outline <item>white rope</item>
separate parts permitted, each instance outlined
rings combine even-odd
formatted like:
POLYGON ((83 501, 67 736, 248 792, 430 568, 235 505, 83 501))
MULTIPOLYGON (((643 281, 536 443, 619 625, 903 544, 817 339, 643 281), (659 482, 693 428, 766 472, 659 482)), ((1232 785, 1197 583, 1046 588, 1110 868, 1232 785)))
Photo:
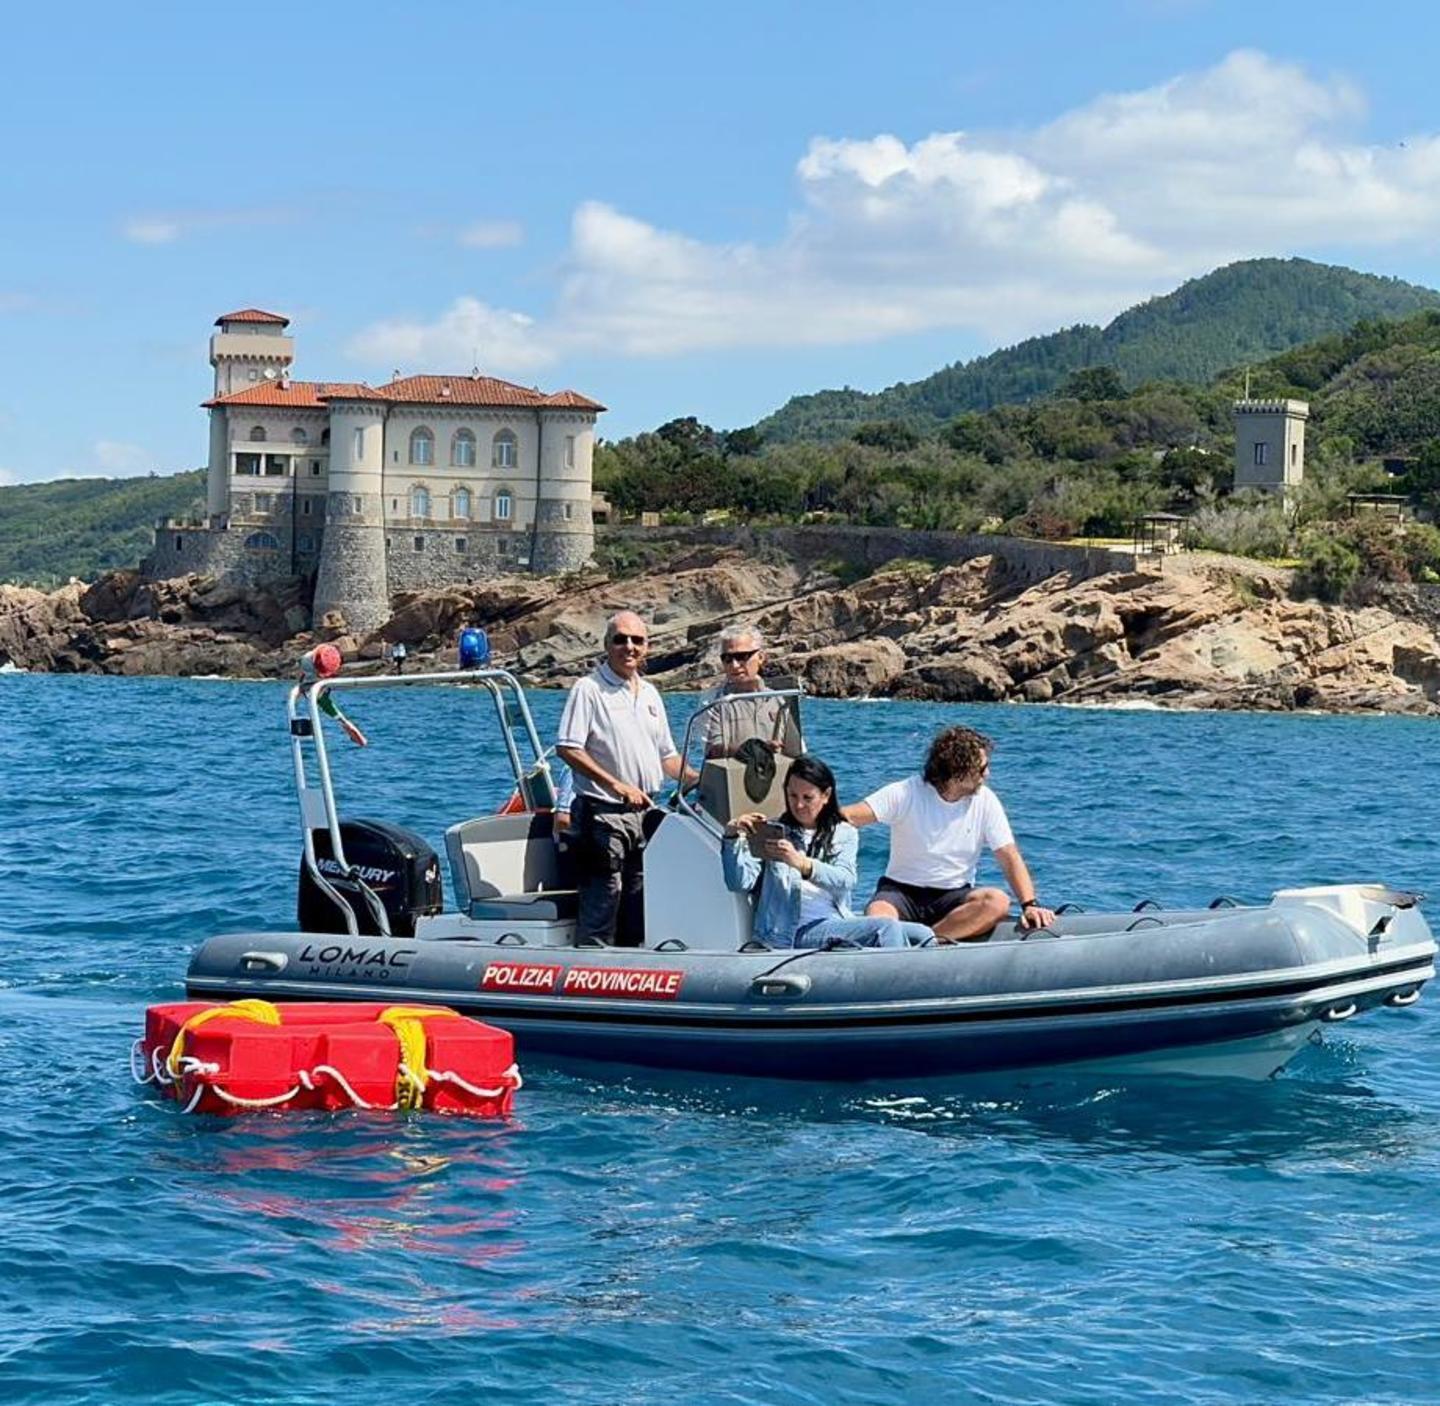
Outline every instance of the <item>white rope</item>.
POLYGON ((161 1053, 161 1048, 157 1045, 152 1051, 151 1056, 152 1073, 154 1081, 162 1087, 168 1087, 176 1081, 170 1076, 161 1053))
POLYGON ((396 1107, 396 1103, 382 1104, 372 1104, 358 1095, 338 1069, 328 1065, 317 1065, 313 1071, 302 1072, 299 1077, 307 1089, 314 1089, 314 1077, 323 1075, 334 1080, 356 1107, 369 1110, 377 1109, 392 1110, 396 1107))
POLYGON ((481 1088, 471 1084, 459 1075, 452 1072, 428 1070, 426 1075, 431 1079, 444 1083, 453 1083, 477 1098, 499 1098, 508 1090, 518 1090, 524 1085, 517 1066, 513 1064, 500 1076, 505 1082, 495 1089, 481 1088))
MULTIPOLYGON (((229 1104, 242 1108, 261 1109, 280 1105, 295 1097, 301 1090, 302 1085, 298 1083, 286 1093, 268 1098, 260 1099, 248 1099, 230 1094, 217 1084, 200 1085, 197 1090, 197 1095, 207 1088, 229 1104)), ((198 1095, 185 1111, 189 1111, 198 1100, 198 1095)))
POLYGON ((142 1036, 133 1042, 130 1052, 130 1070, 132 1079, 136 1084, 145 1085, 153 1081, 153 1075, 147 1071, 148 1057, 144 1051, 144 1040, 142 1036))

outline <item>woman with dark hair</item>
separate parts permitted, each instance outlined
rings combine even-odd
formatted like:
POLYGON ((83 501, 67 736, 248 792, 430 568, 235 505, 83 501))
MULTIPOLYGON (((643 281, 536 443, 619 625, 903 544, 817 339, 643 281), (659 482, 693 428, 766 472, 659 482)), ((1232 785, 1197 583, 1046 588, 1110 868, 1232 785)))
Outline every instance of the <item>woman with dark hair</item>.
POLYGON ((754 938, 770 947, 821 947, 833 943, 902 948, 930 940, 929 928, 887 917, 855 917, 849 904, 857 879, 858 834, 843 818, 835 797, 836 781, 829 767, 817 758, 802 755, 790 764, 784 785, 786 809, 777 824, 782 833, 766 836, 761 827, 771 824, 761 812, 742 815, 726 827, 721 860, 728 889, 755 894, 754 938))

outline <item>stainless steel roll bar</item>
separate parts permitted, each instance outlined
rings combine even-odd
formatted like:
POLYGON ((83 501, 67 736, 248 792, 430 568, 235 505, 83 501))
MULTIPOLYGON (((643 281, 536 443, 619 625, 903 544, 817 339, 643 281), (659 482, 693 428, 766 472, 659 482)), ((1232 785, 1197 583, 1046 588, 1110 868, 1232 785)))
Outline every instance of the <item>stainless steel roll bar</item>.
POLYGON ((439 684, 467 684, 485 687, 495 704, 507 753, 516 784, 528 806, 534 802, 533 780, 543 774, 553 798, 554 781, 521 684, 512 673, 498 668, 324 679, 293 685, 287 696, 287 719, 301 816, 305 867, 316 884, 339 908, 351 936, 359 936, 358 922, 352 909, 320 870, 314 846, 314 831, 327 830, 334 860, 347 881, 357 886, 382 935, 390 936, 388 916, 379 897, 358 875, 345 857, 324 731, 320 725, 322 701, 328 693, 439 684), (312 787, 307 774, 303 743, 308 739, 313 747, 318 784, 312 787), (527 763, 522 756, 513 731, 518 720, 532 760, 527 763))

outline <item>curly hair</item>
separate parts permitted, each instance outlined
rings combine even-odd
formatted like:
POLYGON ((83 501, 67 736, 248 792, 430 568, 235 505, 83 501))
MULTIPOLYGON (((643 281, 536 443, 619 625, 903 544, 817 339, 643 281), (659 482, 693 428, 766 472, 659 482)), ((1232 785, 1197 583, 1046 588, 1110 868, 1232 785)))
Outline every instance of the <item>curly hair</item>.
POLYGON ((994 745, 991 739, 971 728, 956 725, 946 729, 935 737, 928 752, 923 771, 923 780, 938 790, 948 782, 976 778, 984 772, 994 745))

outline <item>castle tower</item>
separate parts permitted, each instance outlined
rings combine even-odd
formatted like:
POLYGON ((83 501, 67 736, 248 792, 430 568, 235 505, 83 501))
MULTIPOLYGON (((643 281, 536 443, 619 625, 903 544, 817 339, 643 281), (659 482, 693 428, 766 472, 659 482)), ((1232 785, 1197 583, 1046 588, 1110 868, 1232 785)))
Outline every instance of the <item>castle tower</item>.
MULTIPOLYGON (((284 333, 289 319, 277 314, 251 308, 234 311, 217 318, 214 325, 220 330, 211 336, 209 360, 214 370, 214 388, 212 394, 214 398, 285 378, 293 361, 293 339, 284 333)), ((229 447, 226 441, 227 421, 224 409, 210 408, 210 448, 207 481, 207 511, 212 521, 225 513, 228 501, 227 478, 229 447)))
POLYGON ((318 625, 328 611, 340 611, 352 633, 364 634, 378 627, 389 615, 389 605, 383 508, 383 476, 385 421, 389 403, 381 394, 362 386, 334 387, 326 397, 330 415, 329 475, 324 528, 312 609, 313 619, 318 625))
POLYGON ((530 566, 533 572, 562 573, 580 569, 591 557, 595 546, 591 499, 596 403, 569 391, 546 397, 546 407, 537 409, 539 469, 530 566))
POLYGON ((1257 400, 1243 399, 1233 403, 1236 435, 1235 489, 1251 488, 1283 493, 1298 486, 1303 481, 1305 427, 1309 412, 1309 403, 1291 399, 1257 400))

